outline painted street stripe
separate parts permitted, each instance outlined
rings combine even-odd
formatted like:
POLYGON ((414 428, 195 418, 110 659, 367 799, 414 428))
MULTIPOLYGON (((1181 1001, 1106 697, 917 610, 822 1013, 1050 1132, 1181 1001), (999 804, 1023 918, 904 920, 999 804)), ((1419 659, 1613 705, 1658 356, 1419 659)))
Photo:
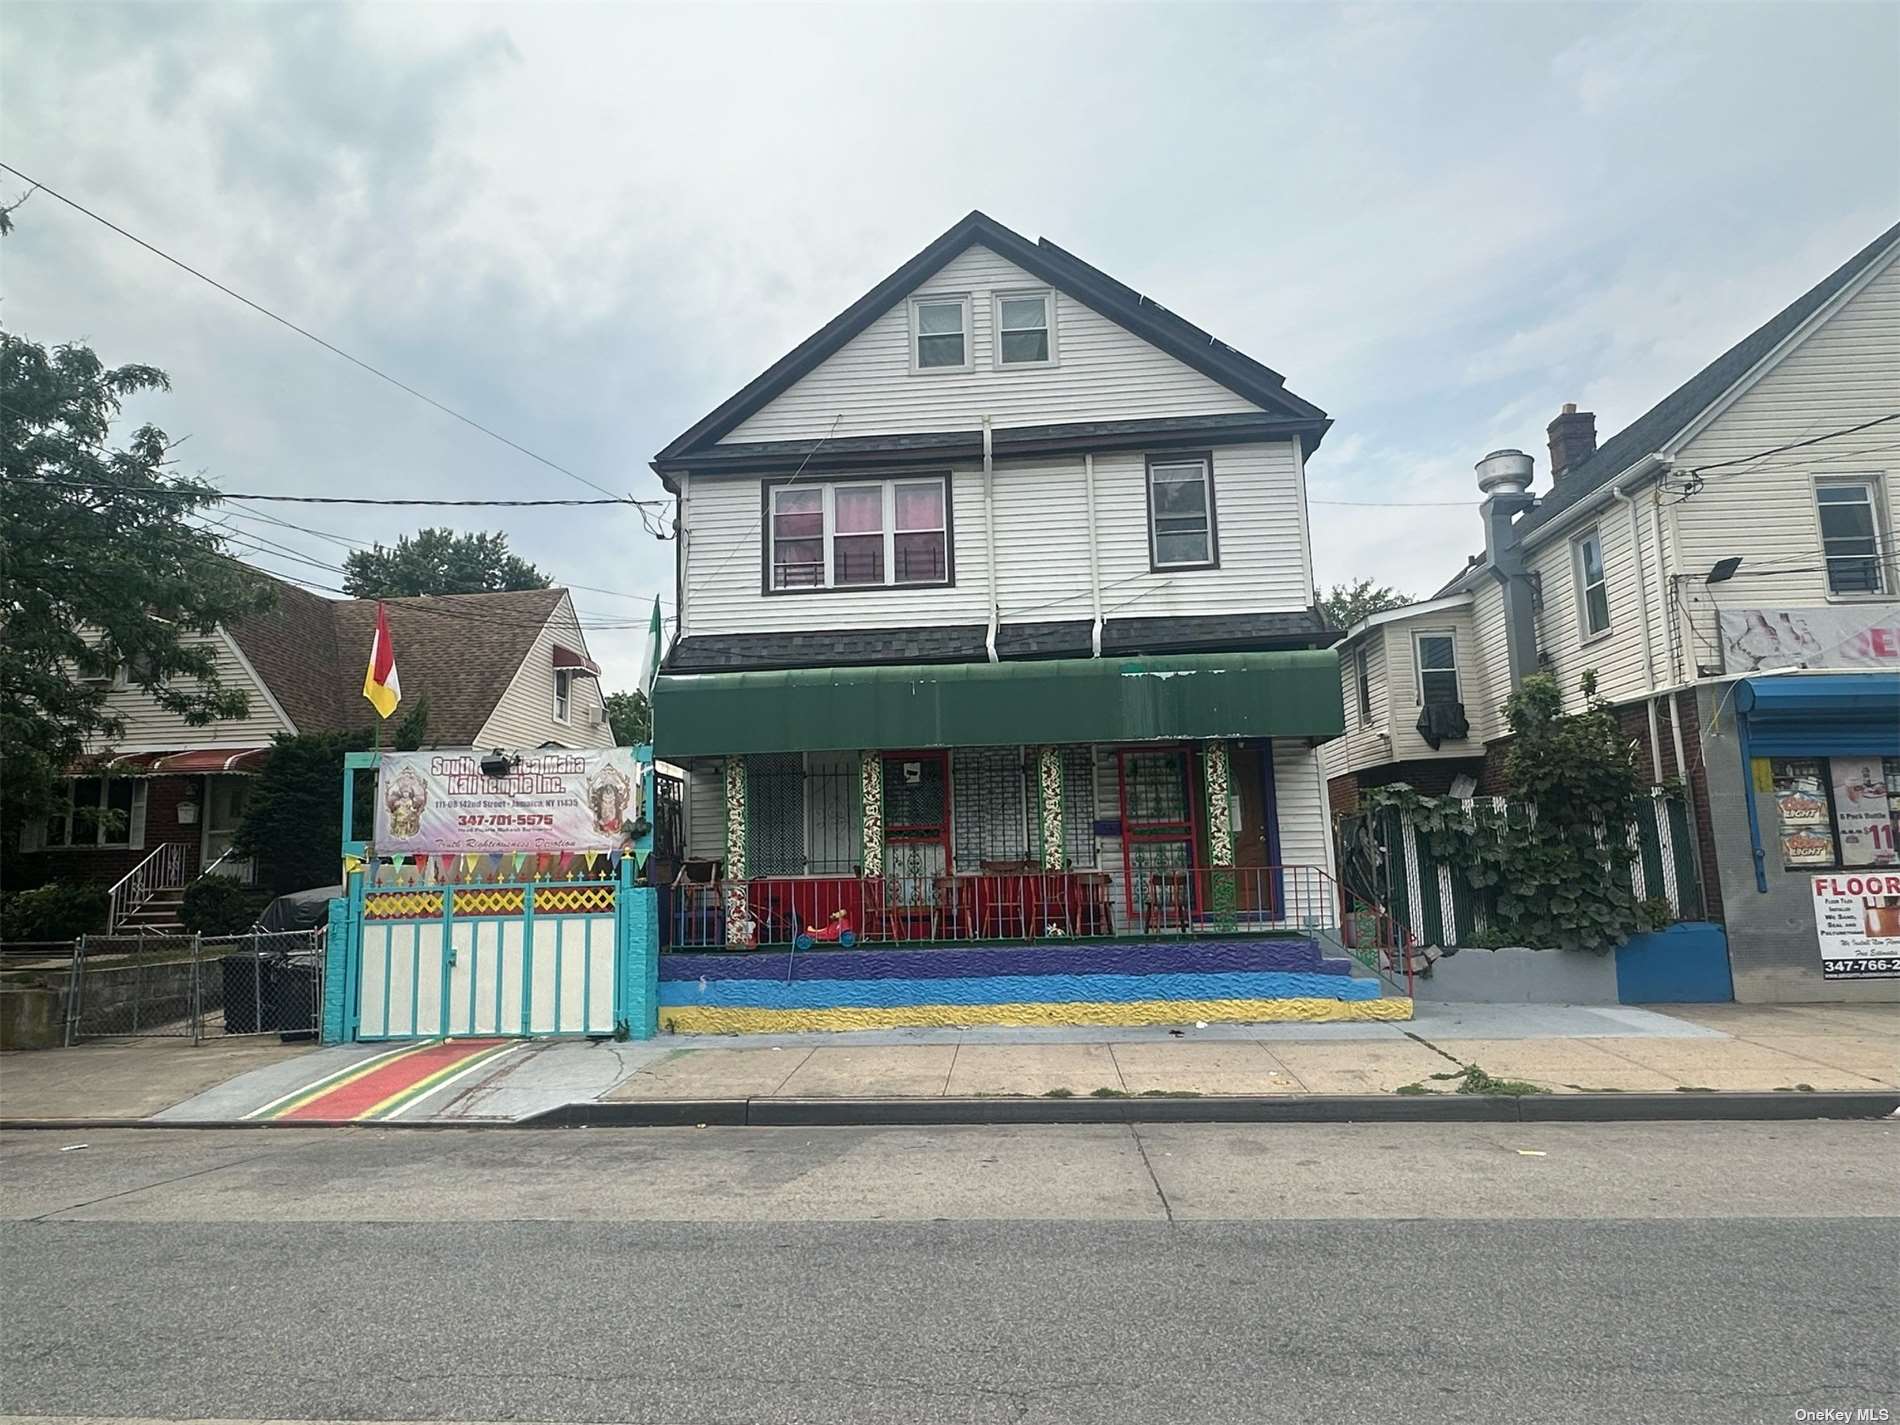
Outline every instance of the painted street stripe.
POLYGON ((512 1045, 516 1041, 488 1039, 428 1040, 370 1062, 355 1072, 316 1086, 267 1113, 256 1115, 282 1121, 357 1121, 399 1108, 411 1090, 425 1083, 439 1083, 448 1073, 512 1045))
POLYGON ((486 1071, 501 1059, 523 1047, 521 1041, 508 1041, 489 1052, 464 1058, 448 1065, 409 1087, 396 1092, 370 1109, 356 1116, 358 1121, 378 1120, 393 1118, 423 1099, 474 1074, 486 1071))

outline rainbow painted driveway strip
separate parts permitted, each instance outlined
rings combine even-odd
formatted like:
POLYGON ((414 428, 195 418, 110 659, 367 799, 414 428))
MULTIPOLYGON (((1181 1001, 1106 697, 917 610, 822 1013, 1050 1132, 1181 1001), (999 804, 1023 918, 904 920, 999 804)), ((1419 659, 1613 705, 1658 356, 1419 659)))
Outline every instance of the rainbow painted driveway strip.
POLYGON ((428 1094, 460 1078, 491 1066, 494 1061, 523 1046, 520 1040, 487 1038, 432 1040, 404 1046, 319 1079, 246 1115, 250 1119, 322 1123, 359 1122, 392 1118, 428 1094))

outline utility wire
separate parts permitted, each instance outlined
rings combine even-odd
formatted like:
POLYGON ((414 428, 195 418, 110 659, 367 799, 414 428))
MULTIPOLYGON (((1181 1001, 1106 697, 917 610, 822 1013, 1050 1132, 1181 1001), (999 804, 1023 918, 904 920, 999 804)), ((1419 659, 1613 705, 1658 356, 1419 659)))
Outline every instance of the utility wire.
MULTIPOLYGON (((0 168, 221 292, 245 306, 432 407, 541 464, 611 497, 614 491, 534 451, 419 390, 244 295, 107 218, 9 164, 0 161, 0 168)), ((641 503, 616 497, 614 503, 641 503)))
MULTIPOLYGON (((506 508, 636 506, 659 503, 622 497, 591 499, 446 499, 295 495, 221 491, 213 487, 208 494, 201 490, 180 490, 154 485, 138 488, 141 494, 178 497, 196 501, 223 500, 332 505, 395 507, 506 508)), ((39 477, 7 477, 13 483, 72 489, 112 491, 133 488, 120 483, 58 480, 39 477)))

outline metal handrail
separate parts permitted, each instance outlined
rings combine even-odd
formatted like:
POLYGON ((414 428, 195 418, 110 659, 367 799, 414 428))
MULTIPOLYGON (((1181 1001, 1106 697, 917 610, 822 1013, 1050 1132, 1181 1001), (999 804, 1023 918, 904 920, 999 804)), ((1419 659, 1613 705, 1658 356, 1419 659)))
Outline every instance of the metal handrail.
POLYGON ((182 886, 187 845, 183 843, 162 843, 109 889, 107 934, 115 933, 126 916, 152 897, 157 890, 182 886))
POLYGON ((245 874, 239 878, 242 884, 250 884, 254 876, 254 864, 247 864, 252 862, 252 858, 238 856, 236 846, 230 846, 208 865, 202 868, 199 873, 200 878, 208 877, 216 873, 220 867, 235 857, 239 863, 245 863, 245 874))

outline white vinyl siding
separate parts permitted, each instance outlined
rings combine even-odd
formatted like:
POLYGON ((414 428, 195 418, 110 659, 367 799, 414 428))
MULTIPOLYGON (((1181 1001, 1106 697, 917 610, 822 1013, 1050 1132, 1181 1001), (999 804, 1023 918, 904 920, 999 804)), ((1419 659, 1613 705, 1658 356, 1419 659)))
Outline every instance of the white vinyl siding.
MULTIPOLYGON (((1108 452, 1095 458, 1096 521, 1104 617, 1289 611, 1310 607, 1297 459, 1291 442, 1215 448, 1213 457, 1222 568, 1150 570, 1145 458, 1141 452, 1108 452)), ((762 593, 763 497, 761 480, 694 479, 688 500, 686 635, 986 623, 989 617, 981 471, 965 468, 950 475, 954 586, 872 586, 803 594, 762 593)), ((1087 502, 1082 457, 995 465, 998 605, 1004 622, 1089 619, 1087 502)))
MULTIPOLYGON (((1279 864, 1286 867, 1311 866, 1330 875, 1334 874, 1330 811, 1319 751, 1308 747, 1299 739, 1276 739, 1273 744, 1274 789, 1279 840, 1279 864)), ((1322 893, 1317 878, 1289 875, 1285 881, 1288 897, 1322 893)), ((1318 914, 1322 907, 1293 906, 1295 912, 1309 909, 1318 914)))
POLYGON ((1489 697, 1477 655, 1470 610, 1422 614, 1411 620, 1398 620, 1383 626, 1386 667, 1384 685, 1390 705, 1390 750, 1385 760, 1406 760, 1474 756, 1480 751, 1484 720, 1480 712, 1489 697), (1434 751, 1415 730, 1421 710, 1418 646, 1421 639, 1448 637, 1452 640, 1458 699, 1465 707, 1471 733, 1465 740, 1444 742, 1434 751))
POLYGON ((1391 761, 1391 738, 1391 715, 1389 703, 1385 627, 1375 627, 1362 634, 1356 643, 1342 647, 1340 655, 1342 697, 1346 711, 1346 732, 1322 745, 1321 754, 1329 778, 1391 761), (1359 717, 1358 670, 1363 658, 1372 713, 1369 721, 1359 717))
MULTIPOLYGON (((193 727, 181 716, 165 709, 138 687, 117 688, 108 695, 107 710, 124 722, 124 734, 109 743, 115 752, 168 751, 199 748, 267 746, 277 733, 296 731, 276 707, 231 640, 222 630, 210 635, 186 637, 186 644, 210 647, 222 688, 244 692, 248 705, 246 716, 193 727)), ((95 739, 88 751, 105 750, 106 742, 95 739)))
POLYGON ((477 748, 532 749, 549 743, 572 749, 613 746, 612 730, 605 720, 599 680, 588 675, 570 678, 570 716, 566 722, 555 717, 555 672, 552 653, 556 644, 585 655, 586 645, 570 596, 565 596, 556 607, 512 677, 505 692, 475 740, 477 748))
POLYGON ((1466 699, 1466 714, 1471 726, 1473 740, 1487 741, 1508 731, 1500 709, 1510 687, 1503 590, 1495 580, 1486 576, 1473 587, 1469 663, 1473 675, 1468 685, 1472 691, 1466 699))
MULTIPOLYGON (((1900 426, 1892 422, 1764 459, 1706 472, 1702 489, 1688 500, 1666 507, 1676 538, 1670 572, 1681 573, 1677 643, 1687 676, 1718 661, 1720 644, 1715 615, 1720 608, 1797 608, 1838 602, 1828 591, 1814 487, 1817 478, 1878 477, 1884 485, 1883 548, 1891 561, 1900 547, 1895 505, 1900 486, 1900 426), (1735 579, 1707 586, 1702 578, 1719 559, 1742 557, 1735 579)), ((1900 260, 1890 256, 1884 269, 1676 453, 1679 470, 1710 465, 1879 419, 1900 408, 1900 260)), ((1900 602, 1891 591, 1873 602, 1887 606, 1900 602)), ((1889 590, 1897 570, 1888 566, 1889 590)))
POLYGON ((999 427, 1254 412, 1260 408, 1063 293, 1051 293, 1055 361, 1043 366, 998 365, 995 294, 1047 289, 1036 277, 981 246, 967 249, 815 369, 724 437, 721 443, 978 429, 986 415, 999 427), (968 300, 970 371, 914 370, 912 303, 935 296, 968 300))
MULTIPOLYGON (((1581 706, 1580 679, 1586 669, 1598 673, 1598 694, 1618 703, 1648 694, 1640 620, 1635 615, 1636 564, 1626 507, 1617 503, 1595 525, 1600 546, 1608 604, 1615 617, 1608 634, 1587 637, 1576 550, 1568 531, 1537 548, 1530 560, 1543 599, 1536 621, 1538 646, 1562 692, 1567 710, 1581 706)), ((1650 561, 1647 496, 1637 501, 1644 559, 1650 561)), ((1500 697, 1509 692, 1508 663, 1500 697)), ((1656 621, 1653 636, 1661 638, 1662 624, 1656 621)), ((1499 656, 1504 653, 1500 627, 1499 656)))

